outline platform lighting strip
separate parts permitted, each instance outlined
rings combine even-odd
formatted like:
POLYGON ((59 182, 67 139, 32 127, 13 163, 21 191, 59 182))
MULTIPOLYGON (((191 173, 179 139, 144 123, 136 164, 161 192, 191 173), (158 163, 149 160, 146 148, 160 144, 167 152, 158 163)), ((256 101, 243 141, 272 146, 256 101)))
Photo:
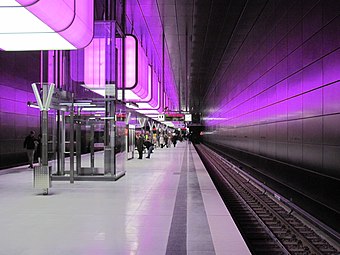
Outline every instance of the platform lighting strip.
POLYGON ((74 102, 75 103, 69 102, 63 102, 65 103, 60 103, 60 105, 71 106, 72 106, 73 103, 73 106, 89 106, 94 105, 89 102, 78 102, 80 103, 74 102))
POLYGON ((105 111, 105 107, 85 107, 80 109, 82 110, 80 111, 105 111))

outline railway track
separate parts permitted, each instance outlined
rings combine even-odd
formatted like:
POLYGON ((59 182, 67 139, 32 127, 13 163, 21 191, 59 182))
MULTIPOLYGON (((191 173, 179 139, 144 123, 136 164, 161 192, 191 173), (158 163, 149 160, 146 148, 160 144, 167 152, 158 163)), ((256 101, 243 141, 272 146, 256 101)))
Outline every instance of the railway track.
POLYGON ((254 183, 248 178, 243 175, 236 167, 219 155, 204 145, 196 145, 197 150, 203 161, 206 165, 226 204, 253 254, 312 254, 340 254, 339 244, 330 241, 323 232, 308 224, 291 209, 269 194, 265 190, 254 183))

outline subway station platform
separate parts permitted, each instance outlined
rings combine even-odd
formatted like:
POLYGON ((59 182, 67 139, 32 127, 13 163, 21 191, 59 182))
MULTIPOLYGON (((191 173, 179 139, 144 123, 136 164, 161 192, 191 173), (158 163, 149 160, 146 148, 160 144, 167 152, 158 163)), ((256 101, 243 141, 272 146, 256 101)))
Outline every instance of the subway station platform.
POLYGON ((117 181, 79 181, 72 184, 66 181, 54 181, 49 195, 44 196, 32 187, 32 171, 23 166, 3 171, 0 177, 0 255, 109 255, 116 254, 121 255, 144 254, 148 255, 177 254, 209 255, 214 254, 236 254, 241 255, 250 253, 234 222, 225 206, 192 144, 182 142, 171 148, 156 148, 150 159, 133 159, 126 162, 126 175, 117 181))

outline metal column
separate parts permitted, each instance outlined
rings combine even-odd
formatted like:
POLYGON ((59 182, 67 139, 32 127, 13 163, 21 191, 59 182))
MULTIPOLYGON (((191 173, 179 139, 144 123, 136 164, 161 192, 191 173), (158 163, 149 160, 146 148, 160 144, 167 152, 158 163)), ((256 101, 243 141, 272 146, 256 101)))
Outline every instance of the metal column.
POLYGON ((34 187, 43 189, 44 194, 48 194, 48 190, 51 186, 51 175, 50 168, 48 165, 48 112, 54 90, 54 84, 49 84, 45 83, 41 84, 42 88, 42 98, 40 98, 40 94, 38 90, 37 85, 33 82, 32 88, 36 98, 39 107, 41 112, 41 155, 41 165, 34 167, 34 187))
MULTIPOLYGON (((42 120, 41 129, 42 134, 41 132, 42 137, 41 141, 42 145, 42 149, 41 162, 43 166, 47 166, 48 164, 48 113, 47 109, 45 109, 41 111, 42 120)), ((47 101, 48 91, 48 86, 47 84, 43 84, 43 96, 42 98, 43 104, 47 101)))
POLYGON ((92 170, 92 174, 94 171, 94 124, 91 124, 91 131, 90 146, 90 166, 92 170))
POLYGON ((64 111, 60 111, 59 118, 59 138, 58 145, 59 143, 58 154, 59 154, 58 161, 58 175, 64 175, 65 173, 65 115, 64 111))
POLYGON ((72 103, 70 113, 70 145, 69 143, 70 149, 70 183, 74 183, 74 96, 72 93, 72 103))
POLYGON ((76 126, 76 171, 77 175, 80 175, 81 171, 81 123, 79 122, 75 124, 76 126))

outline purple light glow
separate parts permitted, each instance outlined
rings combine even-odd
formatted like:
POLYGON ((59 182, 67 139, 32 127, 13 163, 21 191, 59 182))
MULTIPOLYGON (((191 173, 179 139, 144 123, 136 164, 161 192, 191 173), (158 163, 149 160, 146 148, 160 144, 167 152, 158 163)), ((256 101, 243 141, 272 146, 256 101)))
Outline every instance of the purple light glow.
POLYGON ((114 62, 115 55, 110 54, 115 47, 114 33, 115 30, 113 22, 95 22, 95 32, 93 40, 88 46, 81 50, 71 51, 70 57, 71 67, 71 79, 83 84, 81 85, 101 95, 105 95, 105 89, 109 83, 111 85, 115 83, 115 60, 114 62))
MULTIPOLYGON (((125 49, 126 47, 125 54, 125 88, 129 89, 134 87, 137 83, 137 61, 138 63, 137 56, 137 40, 135 37, 131 36, 126 36, 125 41, 125 49)), ((118 41, 122 41, 119 38, 118 41)))
POLYGON ((105 54, 106 42, 106 38, 94 38, 90 44, 84 50, 85 63, 84 64, 84 80, 85 84, 92 88, 100 88, 105 89, 105 79, 106 61, 105 54))
POLYGON ((152 85, 153 86, 152 93, 152 98, 149 103, 151 107, 155 108, 159 108, 160 106, 160 98, 161 100, 160 91, 160 82, 159 82, 156 74, 155 71, 152 77, 153 80, 152 85))
MULTIPOLYGON (((3 114, 17 114, 22 115, 20 114, 39 117, 40 113, 39 109, 27 107, 27 101, 29 101, 34 102, 35 100, 33 93, 28 92, 21 90, 9 87, 10 86, 4 86, 0 85, 0 112, 3 114)), ((7 123, 2 123, 5 124, 7 123)))
POLYGON ((22 5, 46 24, 77 48, 83 48, 92 40, 93 34, 93 0, 70 0, 56 1, 52 0, 48 1, 42 1, 22 0, 18 0, 16 1, 22 5))
POLYGON ((160 83, 158 80, 157 74, 156 74, 155 70, 152 69, 152 66, 148 66, 148 83, 149 91, 151 91, 149 94, 148 98, 137 103, 139 107, 140 110, 151 109, 157 110, 161 110, 160 107, 161 104, 160 99, 161 99, 160 94, 160 83))
MULTIPOLYGON (((264 22, 255 23, 251 33, 245 40, 245 45, 253 45, 250 47, 242 46, 238 49, 238 53, 226 69, 216 71, 224 74, 213 81, 203 103, 206 110, 204 117, 204 124, 209 132, 204 139, 213 143, 263 156, 298 166, 319 171, 333 176, 338 175, 339 160, 328 155, 338 155, 340 141, 338 136, 333 131, 339 122, 340 117, 340 39, 339 35, 340 21, 339 16, 325 24, 323 20, 328 19, 328 15, 324 8, 329 7, 319 5, 312 9, 325 17, 314 21, 313 26, 309 25, 312 19, 304 17, 301 12, 301 20, 294 25, 286 18, 287 25, 291 27, 288 33, 277 36, 271 33, 259 37, 255 34, 262 30, 264 22), (311 28, 319 27, 311 33, 311 28)), ((268 26, 268 30, 278 29, 268 26)))
POLYGON ((12 0, 8 0, 0 3, 0 45, 1 49, 8 51, 50 50, 67 50, 85 47, 91 41, 93 34, 93 1, 89 0, 76 4, 76 0, 58 1, 47 0, 34 2, 21 0, 16 1, 12 0))
MULTIPOLYGON (((150 62, 157 71, 158 74, 162 73, 161 70, 163 59, 161 58, 162 54, 162 38, 163 28, 162 19, 156 9, 147 7, 152 7, 157 6, 156 1, 152 0, 147 3, 145 2, 141 5, 135 3, 135 1, 126 1, 126 14, 128 18, 126 23, 128 31, 133 31, 137 38, 143 38, 143 46, 147 51, 150 62)), ((161 109, 164 104, 163 90, 165 90, 171 102, 167 104, 170 108, 176 110, 179 104, 178 97, 178 93, 175 81, 168 48, 166 46, 164 57, 164 77, 161 77, 161 88, 162 92, 161 103, 161 109)))
POLYGON ((20 4, 42 20, 46 24, 50 27, 55 31, 58 32, 63 30, 72 24, 76 12, 75 5, 76 5, 75 0, 52 1, 20 0, 15 0, 20 4), (55 17, 59 14, 63 14, 62 19, 55 17), (50 15, 52 10, 55 15, 50 15))
POLYGON ((125 65, 125 96, 126 100, 135 101, 147 101, 151 100, 151 87, 152 81, 150 75, 152 74, 151 69, 149 66, 149 61, 147 57, 143 48, 138 43, 137 38, 131 35, 127 35, 125 41, 125 45, 126 51, 125 58, 126 56, 125 65))
POLYGON ((117 75, 116 80, 117 87, 118 89, 122 89, 123 85, 122 76, 122 61, 123 57, 122 46, 122 41, 120 38, 116 38, 115 42, 116 44, 116 61, 117 59, 116 68, 117 69, 116 71, 117 75))

